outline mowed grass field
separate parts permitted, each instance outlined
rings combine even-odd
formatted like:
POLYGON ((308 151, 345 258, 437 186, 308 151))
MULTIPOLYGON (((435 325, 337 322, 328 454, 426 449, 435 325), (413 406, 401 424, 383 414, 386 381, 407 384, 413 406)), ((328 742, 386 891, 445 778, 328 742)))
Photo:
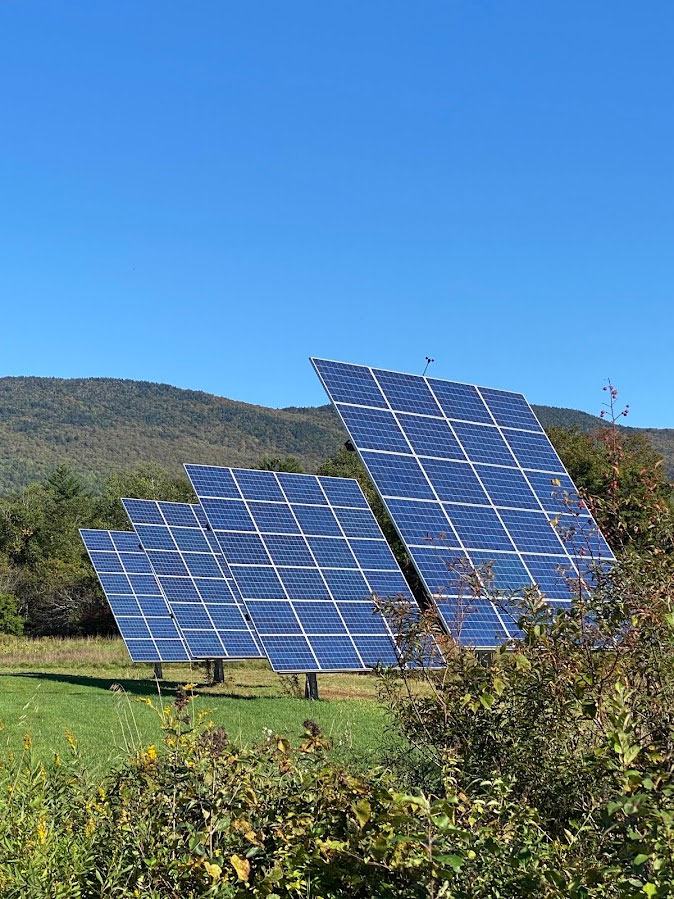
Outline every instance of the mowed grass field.
MULTIPOLYGON (((160 741, 160 715, 142 700, 151 700, 157 709, 171 702, 180 684, 195 683, 193 713, 208 709, 208 717, 241 744, 252 744, 264 738, 266 730, 292 739, 301 736, 303 720, 314 719, 334 743, 333 753, 343 759, 366 759, 375 764, 390 743, 385 712, 377 702, 377 675, 319 675, 320 702, 309 702, 293 695, 297 685, 273 673, 264 662, 225 663, 225 684, 212 685, 203 666, 163 665, 163 680, 156 684, 151 665, 132 664, 121 639, 1 638, 0 645, 0 749, 16 752, 22 748, 25 733, 30 735, 34 752, 40 759, 67 752, 66 730, 73 734, 89 768, 107 769, 129 752, 160 741)), ((298 683, 303 690, 303 676, 298 683)))

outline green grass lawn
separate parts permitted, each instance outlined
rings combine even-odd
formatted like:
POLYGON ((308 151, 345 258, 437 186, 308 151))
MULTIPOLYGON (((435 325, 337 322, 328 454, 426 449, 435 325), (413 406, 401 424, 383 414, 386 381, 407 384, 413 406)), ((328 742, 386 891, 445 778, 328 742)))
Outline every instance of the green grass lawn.
POLYGON ((149 699, 159 708, 171 701, 178 685, 195 683, 194 712, 209 709, 208 717, 243 744, 261 740, 266 730, 292 738, 302 734, 302 722, 310 716, 334 740, 334 753, 343 758, 378 760, 386 740, 386 715, 376 701, 376 675, 319 675, 320 702, 309 702, 291 695, 294 685, 274 674, 264 663, 254 662, 225 665, 225 683, 215 686, 209 683, 203 666, 165 665, 160 698, 150 665, 131 665, 121 640, 44 638, 40 640, 6 639, 0 642, 0 719, 4 723, 0 744, 12 752, 21 748, 24 734, 31 735, 35 754, 44 758, 67 750, 66 729, 74 735, 83 754, 92 768, 108 767, 135 747, 158 742, 160 734, 158 713, 140 700, 149 699))

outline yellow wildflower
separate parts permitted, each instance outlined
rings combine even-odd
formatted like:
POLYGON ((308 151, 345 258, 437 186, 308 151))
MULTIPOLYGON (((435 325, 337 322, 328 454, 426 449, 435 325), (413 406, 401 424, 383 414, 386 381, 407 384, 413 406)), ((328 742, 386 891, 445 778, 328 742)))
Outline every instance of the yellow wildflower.
POLYGON ((23 737, 23 747, 25 751, 30 751, 32 747, 32 738, 29 733, 25 733, 23 737))
POLYGON ((157 757, 157 752, 155 746, 152 744, 148 746, 148 747, 145 753, 146 760, 151 761, 155 761, 157 757))

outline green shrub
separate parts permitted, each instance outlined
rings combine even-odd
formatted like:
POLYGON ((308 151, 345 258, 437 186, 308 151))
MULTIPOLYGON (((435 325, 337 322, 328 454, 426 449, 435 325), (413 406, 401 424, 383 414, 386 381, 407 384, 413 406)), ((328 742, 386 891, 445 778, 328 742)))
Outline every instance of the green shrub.
POLYGON ((24 738, 24 753, 0 766, 0 895, 8 897, 201 897, 390 897, 396 899, 449 896, 514 895, 545 890, 542 837, 534 816, 502 780, 491 785, 491 801, 472 801, 447 778, 445 796, 432 800, 421 792, 401 793, 391 772, 379 769, 357 775, 329 761, 325 751, 329 744, 312 721, 305 722, 305 733, 296 748, 271 734, 258 748, 242 749, 209 722, 193 723, 185 713, 189 695, 182 693, 174 710, 162 709, 164 744, 140 749, 123 765, 98 783, 84 772, 71 734, 69 755, 46 766, 32 762, 30 736, 24 738))
POLYGON ((24 623, 23 619, 19 613, 16 598, 13 594, 0 593, 0 634, 7 634, 15 636, 19 636, 23 634, 24 623))

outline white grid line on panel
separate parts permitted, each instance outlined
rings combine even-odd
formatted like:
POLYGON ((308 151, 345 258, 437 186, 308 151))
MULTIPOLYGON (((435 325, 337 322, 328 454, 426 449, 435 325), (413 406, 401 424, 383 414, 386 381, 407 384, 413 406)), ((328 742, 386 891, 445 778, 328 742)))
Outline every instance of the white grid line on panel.
MULTIPOLYGON (((482 481, 475 470, 475 465, 470 459, 461 440, 459 438, 451 422, 447 419, 441 406, 435 394, 424 377, 426 385, 438 408, 440 415, 446 422, 457 443, 464 455, 468 464, 477 478, 479 483, 489 502, 486 508, 491 507, 495 512, 500 522, 517 553, 517 548, 495 507, 493 505, 491 498, 482 481)), ((370 369, 372 375, 390 407, 397 424, 404 431, 399 421, 397 411, 390 404, 388 397, 378 381, 374 371, 370 369)), ((455 528, 449 512, 445 507, 439 498, 427 474, 426 476, 436 497, 439 502, 444 513, 458 536, 458 530, 455 528)), ((495 603, 490 600, 492 608, 508 637, 511 635, 495 603)), ((465 551, 472 564, 472 557, 467 544, 460 537, 460 544, 465 551)), ((418 460, 420 458, 413 448, 410 443, 414 458, 418 460)), ((424 467, 419 463, 421 470, 426 474, 424 467)), ((482 580, 478 574, 478 580, 482 580)), ((530 573, 527 567, 527 573, 530 573)), ((486 589, 483 583, 483 588, 486 589)))
MULTIPOLYGON (((526 470, 522 467, 504 435, 501 427, 496 420, 487 402, 484 398, 479 388, 476 388, 497 430, 507 447, 515 462, 517 468, 523 476, 537 503, 541 511, 544 515, 556 537, 564 553, 562 553, 571 564, 574 570, 580 575, 568 552, 563 540, 555 528, 550 523, 547 514, 539 497, 526 475, 526 470)), ((559 476, 567 471, 559 459, 560 471, 552 474, 559 476)), ((541 433, 552 447, 552 445, 542 429, 541 433)), ((537 583, 532 576, 532 583, 537 583)), ((518 511, 526 511, 524 510, 515 508, 518 511)), ((533 416, 533 409, 531 411, 533 416)))
MULTIPOLYGON (((541 510, 550 522, 550 515, 549 510, 546 510, 541 500, 528 477, 527 472, 536 470, 523 467, 511 449, 511 452, 521 473, 525 479, 541 510)), ((539 435, 545 439, 559 461, 560 468, 560 472, 543 472, 551 474, 554 477, 565 476, 569 477, 574 490, 580 498, 577 488, 544 430, 542 429, 539 435)), ((570 562, 584 586, 588 588, 565 542, 555 527, 550 523, 551 528, 555 533, 564 550, 564 554, 570 562)), ((483 396, 483 401, 487 407, 489 413, 507 445, 510 447, 505 437, 502 432, 503 428, 496 421, 487 402, 483 396)), ((600 533, 601 533, 592 515, 586 510, 593 527, 600 533)), ((525 397, 523 397, 532 415, 538 420, 533 410, 525 397)), ((611 554, 610 558, 602 561, 614 561, 615 558, 609 548, 611 554)), ((558 517, 558 513, 552 517, 558 517)), ((504 430, 511 430, 513 429, 507 428, 504 430)))
MULTIPOLYGON (((374 447, 363 447, 363 450, 375 454, 394 456, 404 455, 420 459, 429 459, 437 461, 447 461, 448 457, 444 456, 435 456, 419 453, 413 450, 410 454, 399 451, 374 447)), ((495 468, 509 469, 522 467, 518 464, 512 466, 496 462, 488 462, 470 460, 466 455, 466 459, 449 459, 458 464, 488 465, 495 468)), ((482 422, 474 422, 461 419, 451 419, 447 417, 435 416, 424 416, 431 419, 443 421, 450 424, 454 422, 461 424, 471 424, 483 427, 493 427, 482 422)), ((566 469, 559 470, 541 469, 527 467, 526 471, 554 476, 567 475, 566 469)), ((354 405, 340 402, 334 404, 337 412, 339 413, 339 406, 354 405)), ((350 433, 342 415, 340 414, 340 419, 344 425, 345 430, 350 433)), ((528 431, 528 433, 538 436, 545 436, 540 432, 528 431)), ((405 412, 400 414, 421 416, 420 413, 409 413, 405 412)), ((391 406, 390 410, 399 424, 395 411, 391 406)), ((376 411, 383 411, 374 407, 361 407, 356 408, 370 408, 376 411)), ((512 453, 513 452, 506 440, 506 448, 512 453)), ((451 432, 456 436, 453 427, 451 432)))
MULTIPOLYGON (((233 576, 227 577, 220 562, 225 560, 220 550, 214 549, 202 524, 199 520, 197 513, 197 507, 191 504, 171 503, 156 501, 158 510, 163 518, 175 545, 178 546, 171 528, 176 527, 168 523, 163 507, 169 505, 186 507, 190 509, 194 525, 180 525, 184 527, 192 527, 202 535, 209 548, 208 552, 196 549, 192 553, 214 558, 221 577, 200 576, 203 580, 224 581, 231 595, 232 603, 239 613, 242 623, 242 628, 216 628, 206 603, 180 549, 181 559, 196 590, 202 601, 217 635, 224 633, 247 633, 251 638, 259 653, 259 657, 264 658, 264 653, 259 649, 257 637, 245 616, 246 612, 245 607, 237 597, 232 587, 233 576)), ((255 656, 238 656, 230 653, 228 658, 255 658, 255 656)), ((162 575, 166 577, 179 577, 175 575, 162 575)), ((229 606, 228 602, 221 605, 229 606)), ((160 552, 171 550, 156 550, 160 552)))
MULTIPOLYGON (((222 578, 211 578, 207 576, 200 576, 204 580, 223 581, 229 591, 233 605, 238 611, 242 623, 242 628, 214 628, 220 639, 224 644, 221 634, 234 633, 244 633, 251 637, 253 644, 258 651, 258 657, 264 658, 264 654, 259 648, 256 636, 253 632, 246 618, 244 609, 234 593, 232 586, 224 573, 218 557, 219 553, 212 548, 207 535, 196 514, 194 507, 191 508, 195 523, 195 528, 201 533, 209 547, 209 552, 200 553, 207 556, 211 555, 215 559, 216 565, 221 574, 222 578)), ((188 572, 214 626, 212 615, 195 579, 188 567, 188 572)), ((255 656, 240 656, 230 652, 229 658, 255 658, 255 656)), ((165 520, 167 520, 161 503, 159 508, 165 520)), ((229 606, 229 603, 223 603, 224 606, 229 606)), ((170 531, 172 527, 167 523, 170 531)), ((187 566, 183 557, 183 564, 187 566)))
MULTIPOLYGON (((171 660, 164 657, 153 633, 150 623, 151 619, 146 614, 142 603, 139 597, 143 594, 137 594, 115 541, 113 534, 133 534, 138 539, 135 532, 117 532, 103 529, 99 532, 107 534, 120 564, 122 571, 127 578, 131 593, 140 611, 140 616, 146 625, 151 641, 157 651, 160 661, 166 662, 183 660, 171 660)), ((181 629, 173 614, 170 604, 165 599, 156 575, 152 573, 153 578, 157 586, 158 594, 166 603, 170 618, 175 626, 178 637, 184 649, 189 661, 192 657, 181 629)), ((119 574, 119 571, 106 572, 97 568, 91 555, 95 550, 89 548, 83 538, 91 562, 96 574, 119 574)), ((111 611, 121 633, 121 628, 118 622, 118 617, 110 605, 111 611)), ((124 643, 133 642, 141 638, 124 638, 124 643)), ((141 549, 137 549, 136 553, 147 558, 147 554, 141 549)), ((108 601, 110 596, 121 595, 119 594, 110 594, 102 587, 108 601)), ((84 530, 94 530, 92 529, 80 529, 81 535, 84 530)), ((152 567, 150 562, 148 557, 148 564, 152 567)), ((123 618, 127 616, 118 616, 123 618)))
MULTIPOLYGON (((367 571, 385 574, 398 574, 405 581, 385 539, 357 482, 352 479, 346 479, 298 474, 298 478, 311 478, 318 487, 322 501, 318 503, 291 501, 277 473, 273 473, 276 484, 299 532, 296 536, 301 538, 314 565, 277 564, 272 558, 265 539, 270 536, 289 536, 282 532, 261 532, 237 477, 237 469, 220 469, 216 466, 199 466, 229 471, 238 495, 253 522, 256 533, 261 542, 270 567, 279 578, 286 600, 269 600, 269 602, 289 603, 305 640, 318 664, 318 670, 339 671, 336 667, 325 668, 319 664, 311 643, 314 638, 338 637, 343 638, 347 636, 362 667, 354 670, 367 670, 370 666, 365 663, 355 640, 359 638, 383 638, 389 640, 392 649, 397 655, 397 647, 388 622, 384 621, 385 633, 376 633, 366 630, 355 630, 346 624, 339 605, 361 605, 368 600, 372 601, 372 587, 359 560, 355 555, 354 546, 360 543, 377 543, 387 547, 391 556, 391 566, 384 568, 372 568, 367 571), (318 572, 329 600, 315 600, 330 607, 336 612, 344 627, 344 631, 340 633, 320 632, 310 637, 298 616, 296 606, 300 608, 304 600, 291 599, 280 575, 287 568, 298 568, 318 572), (336 600, 323 571, 348 571, 360 574, 370 596, 351 600, 336 600), (308 541, 312 537, 345 542, 354 563, 352 567, 319 564, 308 541), (332 510, 339 534, 329 535, 308 531, 300 523, 292 507, 319 508, 332 510), (339 510, 363 512, 370 516, 378 533, 377 537, 348 537, 337 514, 339 510), (357 486, 362 499, 362 505, 352 505, 343 502, 335 503, 328 496, 324 482, 348 480, 357 486)), ((217 538, 218 533, 250 535, 251 531, 227 528, 214 528, 213 532, 217 538)), ((234 578, 237 568, 256 567, 255 563, 230 563, 234 578)), ((227 501, 227 497, 211 496, 204 491, 199 498, 227 501)), ((279 501, 256 499, 255 503, 272 505, 279 501)), ((270 632, 269 637, 279 635, 270 632)))
MULTIPOLYGON (((389 507, 387 500, 388 496, 381 491, 375 479, 370 475, 373 484, 394 526, 403 545, 410 546, 405 540, 389 507)), ((434 488, 423 468, 420 468, 435 498, 435 502, 439 505, 442 512, 449 525, 450 530, 463 552, 467 555, 466 551, 451 522, 445 512, 434 488)), ((412 554, 410 554, 411 560, 424 587, 429 597, 433 599, 437 596, 426 580, 412 554)), ((351 434, 339 409, 340 403, 333 400, 333 405, 347 434, 351 434)), ((361 463, 369 473, 369 469, 362 456, 362 451, 355 441, 354 447, 361 463)), ((314 364, 315 370, 328 395, 332 399, 332 395, 324 381, 322 374, 314 364)), ((414 459, 413 450, 405 432, 401 429, 403 436, 407 443, 414 459)), ((389 411, 394 414, 387 397, 382 393, 383 398, 387 405, 389 411)), ((407 497, 390 497, 400 499, 410 499, 407 497)), ((388 451, 386 455, 399 455, 388 451)), ((375 450, 373 452, 385 452, 375 450)), ((438 613, 443 617, 439 609, 438 613)))
MULTIPOLYGON (((165 527, 174 546, 174 550, 151 550, 161 552, 177 552, 191 582, 201 601, 202 606, 210 622, 212 631, 215 635, 223 653, 222 658, 228 658, 229 656, 208 609, 180 550, 176 542, 170 527, 157 501, 149 500, 145 502, 152 503, 163 520, 164 525, 143 523, 144 526, 153 527, 165 527)), ((164 598, 171 609, 173 601, 167 595, 161 582, 161 577, 178 577, 169 575, 161 575, 156 572, 151 558, 148 554, 149 561, 164 598)), ((210 632, 202 628, 190 628, 184 627, 187 641, 187 633, 196 634, 210 632)), ((139 537, 141 544, 143 540, 139 537)))
MULTIPOLYGON (((371 595, 375 595, 370 582, 365 571, 378 571, 395 573, 402 572, 396 561, 396 567, 391 569, 363 569, 363 568, 358 558, 351 548, 351 541, 366 538, 348 538, 339 518, 335 515, 336 520, 343 537, 352 553, 357 566, 357 570, 361 573, 370 591, 371 595)), ((384 615, 381 615, 388 635, 391 639, 394 647, 397 649, 397 645, 389 624, 384 615)), ((370 511, 381 539, 392 554, 385 537, 374 515, 370 511)), ((317 476, 317 481, 328 505, 331 506, 327 493, 325 492, 321 478, 317 476)), ((363 493, 363 500, 367 505, 369 511, 369 505, 363 493)), ((356 480, 356 484, 362 495, 362 489, 356 480)), ((368 634, 354 634, 357 636, 371 636, 368 634)), ((338 603, 333 599, 336 605, 338 603)))
MULTIPOLYGON (((142 500, 146 502, 152 504, 162 519, 163 525, 144 522, 142 526, 164 528, 168 531, 170 539, 173 544, 173 550, 160 549, 152 550, 158 552, 174 552, 178 554, 187 573, 187 577, 191 582, 193 587, 200 599, 201 609, 206 615, 210 623, 210 629, 183 627, 185 639, 189 640, 188 634, 196 636, 200 634, 209 635, 214 635, 223 653, 222 658, 242 658, 230 654, 224 644, 219 631, 214 622, 209 609, 188 566, 185 561, 183 553, 177 543, 159 502, 155 500, 142 500)), ((147 556, 162 594, 168 606, 173 610, 173 602, 177 601, 169 598, 161 582, 161 578, 176 578, 185 576, 158 574, 149 555, 147 556)), ((212 655, 196 655, 192 653, 197 658, 212 658, 212 655)), ((142 545, 143 540, 138 536, 142 545)))
MULTIPOLYGON (((293 565, 281 566, 272 561, 274 569, 282 584, 284 583, 278 572, 284 568, 301 568, 305 570, 317 570, 332 604, 336 610, 340 620, 344 627, 344 631, 349 638, 359 660, 363 668, 366 667, 355 643, 330 589, 321 569, 310 546, 306 535, 303 530, 281 483, 277 473, 273 472, 275 480, 283 496, 287 506, 299 531, 299 535, 303 541, 309 554, 314 562, 314 566, 297 566, 293 565)), ((289 599, 298 620, 300 620, 295 609, 295 603, 300 600, 289 599)), ((303 633, 310 644, 311 636, 305 632, 304 626, 300 623, 303 633)), ((236 471, 234 468, 231 473, 240 490, 240 486, 236 478, 236 471)), ((344 636, 344 634, 321 634, 321 636, 344 636)), ((267 532, 260 536, 266 548, 265 537, 267 532)), ((320 600, 320 602, 325 602, 325 600, 320 600)), ((257 502, 266 502, 259 500, 257 502)), ((312 653, 315 655, 312 647, 312 653)), ((285 585, 283 585, 286 593, 285 585)))
MULTIPOLYGON (((118 549, 113 538, 113 532, 109 531, 103 531, 103 533, 107 533, 110 538, 114 552, 117 557, 123 572, 126 576, 129 583, 131 592, 139 608, 141 618, 142 618, 147 628, 151 641, 157 652, 160 660, 162 659, 162 655, 151 628, 147 617, 143 609, 129 576, 118 549)), ((99 572, 95 565, 93 560, 90 554, 90 559, 98 575, 99 572)), ((117 616, 111 606, 110 607, 112 612, 116 622, 117 622, 117 616)), ((100 574, 113 573, 120 573, 118 572, 106 572, 101 569, 100 574)), ((106 597, 109 596, 103 587, 106 597)), ((129 640, 137 639, 139 638, 129 638, 129 640)), ((86 551, 90 553, 88 546, 86 551)), ((180 637, 180 630, 177 628, 179 635, 180 637)), ((159 590, 159 585, 157 585, 157 589, 159 590)))
MULTIPOLYGON (((444 420, 456 421, 468 424, 483 425, 486 423, 464 418, 455 417, 445 414, 441 409, 442 415, 432 415, 428 413, 419 411, 415 412, 406 412, 402 413, 435 420, 439 419, 444 420)), ((364 409, 372 411, 381 411, 381 407, 371 406, 366 404, 339 400, 340 404, 345 406, 364 409)), ((539 436, 544 432, 513 426, 509 426, 505 429, 539 436)), ((369 370, 375 379, 374 370, 366 366, 362 366, 369 370)), ((428 381, 432 379, 423 377, 428 387, 432 390, 428 381)), ((460 382, 447 382, 450 383, 462 383, 460 382)), ((461 385, 464 386, 475 386, 473 385, 461 385)), ((404 374, 397 372, 393 372, 397 374, 404 374)), ((421 378, 422 376, 412 376, 421 378)), ((537 421, 536 415, 532 411, 537 421)), ((388 403, 388 397, 385 397, 388 403)))
MULTIPOLYGON (((455 535, 461 549, 465 553, 466 558, 470 558, 466 547, 463 541, 459 535, 444 507, 431 480, 422 465, 418 465, 431 490, 439 507, 450 526, 451 530, 455 535)), ((413 448, 405 431, 401 426, 396 411, 393 407, 387 395, 380 385, 372 368, 370 368, 369 371, 376 384, 383 396, 388 408, 401 431, 410 449, 413 459, 419 459, 413 448)), ((493 602, 490 602, 493 610, 507 637, 509 637, 509 633, 501 616, 495 606, 493 602)), ((430 596, 433 597, 433 593, 430 589, 413 557, 412 560, 422 581, 425 585, 430 596)), ((463 447, 454 434, 455 439, 466 456, 468 458, 463 447)), ((437 398, 432 394, 433 398, 438 406, 440 412, 442 411, 437 402, 437 398)), ((388 510, 388 506, 384 497, 380 492, 382 499, 386 505, 388 510)), ((389 512, 391 519, 394 520, 393 515, 389 512)), ((361 460, 365 466, 365 463, 361 457, 361 460)))
MULTIPOLYGON (((490 493, 485 488, 479 472, 480 465, 485 463, 479 463, 469 458, 461 441, 451 423, 453 420, 484 426, 485 422, 477 422, 466 418, 458 419, 452 418, 441 406, 430 383, 428 378, 400 372, 404 377, 418 378, 423 381, 438 407, 439 416, 431 415, 424 412, 414 413, 422 417, 444 420, 448 425, 457 443, 462 450, 477 479, 482 487, 489 501, 489 507, 493 509, 512 545, 515 553, 529 576, 531 583, 536 583, 524 557, 525 550, 520 549, 498 511, 500 509, 508 509, 527 513, 544 514, 546 520, 555 534, 556 539, 560 546, 560 556, 570 564, 572 570, 577 571, 576 565, 560 535, 552 525, 548 514, 541 500, 526 474, 527 471, 548 474, 552 477, 557 477, 568 474, 559 457, 542 427, 538 430, 534 430, 512 426, 499 425, 488 403, 476 385, 462 385, 475 389, 492 423, 507 448, 508 453, 513 459, 513 465, 509 466, 496 462, 489 462, 492 466, 506 469, 510 468, 519 471, 535 499, 536 507, 508 506, 497 505, 490 493), (550 446, 559 463, 559 468, 555 472, 547 469, 524 468, 505 438, 507 432, 520 432, 539 436, 550 446)), ((321 361, 331 362, 328 360, 312 360, 316 372, 332 401, 348 434, 350 430, 340 411, 340 405, 376 410, 388 409, 411 450, 411 455, 418 463, 423 459, 445 458, 425 455, 415 452, 398 417, 398 410, 394 409, 388 396, 382 387, 372 367, 366 366, 353 366, 368 372, 384 400, 385 407, 346 402, 342 399, 338 400, 334 399, 332 392, 327 386, 316 362, 321 361)), ((385 450, 370 447, 367 452, 394 456, 402 454, 393 450, 385 450)), ((451 509, 445 509, 445 501, 439 500, 432 484, 428 483, 446 517, 450 520, 451 509)), ((521 394, 512 394, 522 400, 533 417, 534 421, 538 420, 526 398, 521 394)), ((531 552, 527 555, 536 556, 553 556, 549 553, 531 552)), ((487 550, 475 548, 475 552, 507 552, 504 550, 487 550)), ((377 487, 378 492, 388 509, 386 499, 381 490, 377 487)), ((464 545, 462 541, 458 540, 463 549, 471 556, 470 550, 464 545)), ((471 506, 477 506, 477 504, 469 503, 456 503, 456 505, 471 506)), ((601 533, 589 513, 588 517, 599 533, 601 533)), ((364 464, 360 446, 355 447, 364 464)), ((396 497, 402 500, 415 501, 410 497, 396 497)), ((417 544, 412 544, 402 541, 409 546, 417 546, 417 544)), ((460 463, 467 464, 462 460, 453 460, 460 463)), ((335 362, 339 365, 348 365, 350 364, 335 362)), ((425 476, 424 468, 420 466, 422 472, 425 476)), ((504 393, 513 393, 508 391, 500 391, 504 393)), ((459 384, 462 382, 448 382, 459 384)), ((421 580, 425 582, 423 576, 421 580)), ((408 454, 403 453, 406 457, 408 454)))
MULTIPOLYGON (((232 469, 228 469, 230 472, 241 499, 244 504, 269 561, 270 566, 275 573, 280 583, 287 602, 290 607, 311 654, 316 662, 317 670, 323 670, 321 666, 311 644, 311 642, 295 609, 294 604, 288 593, 284 583, 278 574, 276 567, 267 547, 262 533, 259 529, 255 518, 251 513, 248 501, 244 496, 240 486, 235 477, 232 469)), ((263 645, 265 636, 272 637, 277 635, 270 633, 265 634, 258 629, 263 645)), ((234 579, 236 579, 235 566, 230 565, 234 579)), ((279 602, 282 600, 270 600, 270 602, 279 602)), ((244 592, 240 590, 242 597, 244 592)), ((215 531, 217 539, 217 528, 215 531)))
MULTIPOLYGON (((541 432, 547 441, 560 462, 561 468, 561 472, 551 473, 556 476, 562 473, 568 477, 576 494, 580 500, 581 496, 576 485, 565 466, 563 464, 557 452, 545 431, 541 425, 541 432)), ((523 473, 529 484, 530 488, 538 500, 541 507, 547 516, 548 513, 530 482, 526 473, 528 471, 538 471, 534 469, 522 469, 523 473)), ((603 535, 599 527, 587 508, 586 509, 587 514, 599 534, 603 535)), ((604 537, 605 542, 611 557, 603 561, 615 562, 615 557, 610 547, 604 537)), ((531 413, 537 421, 539 421, 531 405, 523 394, 524 403, 525 402, 531 413)), ((550 473, 546 471, 538 473, 550 473)))
MULTIPOLYGON (((503 529, 507 535, 520 561, 524 567, 530 579, 532 584, 535 583, 530 571, 524 560, 515 540, 513 538, 492 498, 490 493, 486 488, 477 470, 476 465, 470 458, 463 444, 450 421, 446 419, 448 424, 454 436, 465 455, 478 481, 489 501, 489 505, 495 513, 503 529)), ((424 378, 426 385, 431 393, 441 411, 443 411, 439 403, 436 395, 428 381, 424 378)), ((515 457, 504 439, 505 444, 513 459, 515 457)), ((493 421, 490 409, 486 408, 493 421)), ((486 405, 485 401, 480 394, 481 401, 486 405)))
MULTIPOLYGON (((431 378, 434 380, 441 380, 446 381, 451 384, 456 384, 465 387, 469 387, 478 389, 493 390, 520 397, 527 402, 525 395, 516 391, 512 391, 499 388, 495 388, 484 385, 478 385, 468 382, 464 382, 440 378, 431 378)), ((339 365, 345 365, 373 370, 375 368, 356 363, 347 363, 342 360, 328 359, 324 357, 309 357, 314 366, 316 361, 339 365)), ((399 371, 394 369, 385 369, 379 368, 379 370, 394 374, 401 375, 405 377, 418 377, 428 381, 430 376, 418 375, 408 372, 399 371)))

